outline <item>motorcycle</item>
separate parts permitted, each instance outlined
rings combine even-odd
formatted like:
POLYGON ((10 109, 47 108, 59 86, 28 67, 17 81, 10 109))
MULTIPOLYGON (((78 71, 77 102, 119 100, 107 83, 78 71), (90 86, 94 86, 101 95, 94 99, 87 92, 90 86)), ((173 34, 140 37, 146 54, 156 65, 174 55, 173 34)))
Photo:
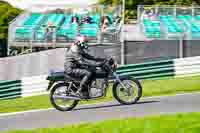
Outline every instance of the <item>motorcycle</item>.
POLYGON ((85 99, 83 99, 79 97, 73 96, 77 93, 76 92, 78 89, 80 82, 81 79, 75 79, 71 77, 68 77, 64 76, 64 72, 51 72, 46 79, 50 81, 47 90, 48 92, 50 89, 50 101, 54 108, 55 107, 57 110, 62 111, 69 111, 75 108, 79 101, 86 100, 93 100, 106 97, 107 93, 109 87, 109 83, 113 84, 112 87, 112 92, 114 97, 119 103, 128 105, 130 104, 134 104, 141 98, 142 94, 142 87, 140 82, 136 79, 132 77, 128 76, 122 76, 118 75, 116 71, 117 69, 117 65, 113 58, 110 58, 105 61, 101 67, 97 67, 95 68, 96 72, 93 77, 92 81, 90 83, 87 87, 89 94, 89 98, 85 99))

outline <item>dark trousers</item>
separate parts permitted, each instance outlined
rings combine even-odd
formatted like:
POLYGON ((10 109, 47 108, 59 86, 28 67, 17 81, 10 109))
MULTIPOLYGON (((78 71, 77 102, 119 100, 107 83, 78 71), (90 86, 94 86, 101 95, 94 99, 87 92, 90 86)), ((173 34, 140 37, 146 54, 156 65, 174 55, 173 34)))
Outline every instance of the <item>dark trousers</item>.
POLYGON ((83 90, 85 90, 85 88, 88 89, 86 88, 88 87, 83 87, 90 83, 89 80, 90 82, 93 74, 93 72, 92 71, 85 69, 78 68, 74 69, 71 69, 71 73, 70 71, 69 76, 73 77, 74 78, 82 79, 80 83, 80 88, 83 90))

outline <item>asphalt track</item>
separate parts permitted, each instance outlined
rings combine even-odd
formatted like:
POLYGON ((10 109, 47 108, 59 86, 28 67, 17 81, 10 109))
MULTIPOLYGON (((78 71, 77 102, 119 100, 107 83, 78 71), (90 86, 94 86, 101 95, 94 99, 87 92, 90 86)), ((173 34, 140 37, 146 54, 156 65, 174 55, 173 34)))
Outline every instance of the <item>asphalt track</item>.
POLYGON ((87 122, 94 122, 106 120, 111 119, 118 119, 130 117, 140 117, 152 115, 164 114, 168 114, 180 112, 200 112, 200 93, 196 93, 192 94, 187 94, 172 96, 159 97, 147 98, 141 99, 138 104, 130 105, 121 105, 116 102, 111 102, 100 104, 79 106, 75 108, 75 110, 68 112, 60 112, 54 109, 36 111, 16 114, 0 115, 0 132, 9 130, 24 129, 45 128, 52 127, 50 128, 58 127, 62 127, 69 124, 75 124, 87 122))

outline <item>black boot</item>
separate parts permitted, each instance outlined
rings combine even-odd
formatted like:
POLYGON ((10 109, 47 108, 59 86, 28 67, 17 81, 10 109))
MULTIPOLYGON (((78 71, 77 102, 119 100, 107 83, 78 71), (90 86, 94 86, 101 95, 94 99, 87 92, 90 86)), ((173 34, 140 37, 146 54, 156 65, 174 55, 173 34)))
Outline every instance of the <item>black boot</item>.
POLYGON ((89 99, 89 94, 87 85, 86 85, 89 77, 87 76, 85 76, 82 80, 80 84, 79 90, 77 92, 80 97, 84 99, 89 99))

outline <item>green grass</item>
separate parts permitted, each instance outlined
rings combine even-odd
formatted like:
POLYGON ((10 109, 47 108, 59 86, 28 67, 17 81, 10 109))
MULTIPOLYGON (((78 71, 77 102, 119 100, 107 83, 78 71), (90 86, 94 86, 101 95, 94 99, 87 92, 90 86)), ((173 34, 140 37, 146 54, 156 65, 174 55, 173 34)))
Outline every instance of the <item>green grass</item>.
POLYGON ((194 77, 176 78, 168 78, 160 80, 146 80, 142 82, 143 88, 143 96, 151 96, 168 95, 173 95, 179 93, 196 92, 200 91, 200 76, 194 76, 194 77))
POLYGON ((185 113, 187 114, 166 115, 156 116, 141 118, 132 118, 120 120, 113 120, 105 121, 97 123, 87 123, 78 125, 74 125, 68 126, 61 128, 39 129, 31 130, 24 131, 26 130, 24 130, 7 132, 8 133, 67 133, 65 132, 72 133, 199 133, 200 129, 200 113, 185 113))
MULTIPOLYGON (((143 97, 148 96, 168 95, 173 95, 179 93, 191 92, 195 92, 200 91, 200 76, 194 76, 196 77, 178 78, 177 79, 169 78, 161 80, 148 80, 142 81, 143 89, 143 97)), ((6 100, 0 101, 0 105, 1 109, 0 108, 0 113, 5 113, 23 111, 35 109, 41 109, 50 108, 52 107, 49 101, 49 97, 47 95, 43 95, 41 96, 37 96, 25 98, 21 98, 13 100, 6 100)), ((87 103, 94 103, 108 101, 113 100, 112 94, 111 90, 110 90, 107 97, 103 99, 96 100, 87 102, 88 101, 84 101, 80 103, 82 104, 87 103)))

